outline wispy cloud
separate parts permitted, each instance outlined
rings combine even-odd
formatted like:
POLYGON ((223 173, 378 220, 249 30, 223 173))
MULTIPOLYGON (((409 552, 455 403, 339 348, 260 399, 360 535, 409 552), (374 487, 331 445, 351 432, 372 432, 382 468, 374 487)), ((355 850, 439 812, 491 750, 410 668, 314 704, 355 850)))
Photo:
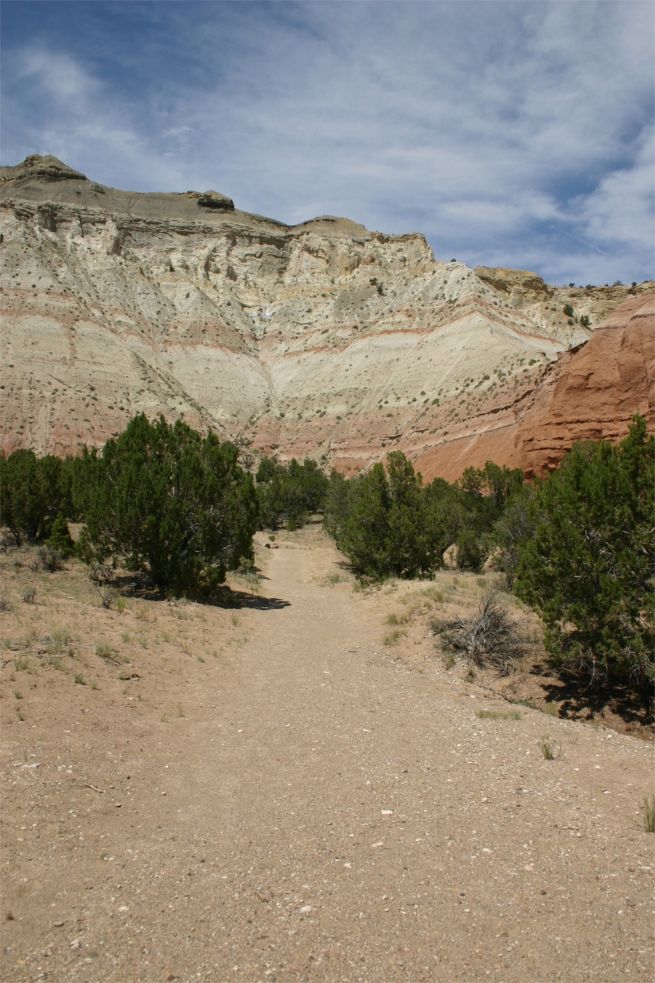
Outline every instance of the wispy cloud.
POLYGON ((479 263, 530 266, 549 279, 599 282, 652 276, 655 251, 653 240, 653 5, 639 2, 496 3, 492 2, 414 3, 132 3, 40 4, 52 14, 30 32, 14 9, 6 35, 4 156, 16 160, 30 152, 53 152, 96 179, 128 188, 173 190, 214 187, 232 196, 240 207, 295 223, 318 213, 345 214, 384 232, 423 231, 439 255, 479 263))

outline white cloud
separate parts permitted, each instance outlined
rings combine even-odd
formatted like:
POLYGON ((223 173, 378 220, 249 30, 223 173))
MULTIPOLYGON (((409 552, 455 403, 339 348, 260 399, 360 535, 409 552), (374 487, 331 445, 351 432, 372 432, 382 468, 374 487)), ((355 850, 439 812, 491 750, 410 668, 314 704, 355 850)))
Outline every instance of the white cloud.
POLYGON ((651 127, 643 136, 641 147, 632 166, 614 170, 602 178, 595 190, 580 202, 580 210, 587 237, 608 249, 627 248, 643 250, 655 266, 655 127, 651 127))
POLYGON ((41 94, 45 84, 50 99, 64 109, 70 109, 71 106, 88 105, 98 90, 100 84, 79 63, 65 53, 50 53, 41 48, 28 48, 22 52, 16 63, 16 74, 23 84, 32 85, 37 96, 41 94))
MULTIPOLYGON (((32 42, 11 55, 9 95, 17 102, 6 123, 5 153, 53 152, 96 179, 127 188, 173 190, 214 187, 232 196, 238 206, 292 222, 320 213, 340 213, 384 231, 423 231, 440 255, 455 255, 472 262, 532 265, 549 278, 595 280, 614 261, 618 271, 609 278, 638 279, 650 273, 653 211, 646 132, 652 120, 654 9, 649 3, 442 3, 200 4, 160 4, 157 17, 166 23, 170 48, 143 49, 145 81, 134 93, 90 61, 66 52, 52 53, 32 42)), ((117 71, 128 72, 127 55, 116 46, 117 71)))

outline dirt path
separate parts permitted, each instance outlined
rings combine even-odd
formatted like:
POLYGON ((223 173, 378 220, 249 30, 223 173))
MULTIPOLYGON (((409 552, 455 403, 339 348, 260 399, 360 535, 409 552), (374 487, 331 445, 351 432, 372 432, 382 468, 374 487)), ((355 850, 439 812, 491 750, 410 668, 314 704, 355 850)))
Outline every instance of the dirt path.
MULTIPOLYGON (((309 530, 265 551, 264 603, 238 612, 240 637, 205 671, 170 682, 180 690, 177 717, 126 716, 115 734, 110 721, 90 727, 88 714, 69 730, 87 735, 87 747, 75 750, 64 734, 28 734, 42 769, 60 776, 84 767, 84 756, 113 769, 113 789, 95 784, 46 783, 30 792, 37 808, 6 828, 13 876, 6 891, 4 981, 236 981, 345 981, 476 983, 480 981, 645 981, 651 978, 653 950, 650 938, 655 838, 640 827, 639 804, 652 785, 652 749, 633 738, 524 710, 519 720, 478 718, 476 709, 502 706, 468 684, 457 685, 437 666, 425 673, 407 670, 383 648, 379 599, 357 596, 348 584, 322 585, 319 579, 335 569, 336 553, 321 535, 309 530), (558 758, 547 762, 538 744, 546 732, 557 746, 558 758)), ((18 744, 12 733, 5 758, 11 778, 6 802, 31 807, 27 757, 16 770, 18 744)), ((210 611, 202 627, 209 647, 215 629, 210 611)))

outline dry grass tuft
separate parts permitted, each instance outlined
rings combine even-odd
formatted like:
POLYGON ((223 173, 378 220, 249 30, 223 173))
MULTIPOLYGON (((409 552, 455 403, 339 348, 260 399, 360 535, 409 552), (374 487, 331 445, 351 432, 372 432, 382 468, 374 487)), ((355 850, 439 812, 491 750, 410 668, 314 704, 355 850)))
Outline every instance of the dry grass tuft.
POLYGON ((644 799, 642 805, 644 828, 646 832, 655 833, 655 796, 651 796, 644 799))
POLYGON ((521 713, 515 710, 505 711, 498 711, 481 709, 476 711, 476 716, 481 719, 504 720, 517 720, 521 719, 521 713))
POLYGON ((555 745, 549 737, 545 736, 539 743, 539 746, 545 760, 553 761, 557 756, 557 749, 555 745))

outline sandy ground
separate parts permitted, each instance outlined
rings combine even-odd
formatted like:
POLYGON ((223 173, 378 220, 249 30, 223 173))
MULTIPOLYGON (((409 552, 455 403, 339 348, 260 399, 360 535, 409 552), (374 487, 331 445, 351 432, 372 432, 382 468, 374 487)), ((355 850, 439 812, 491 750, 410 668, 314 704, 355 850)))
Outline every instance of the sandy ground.
POLYGON ((344 981, 471 983, 475 981, 651 981, 655 835, 644 832, 640 804, 653 790, 653 747, 635 737, 509 705, 457 671, 446 670, 427 631, 428 612, 441 602, 422 585, 402 585, 369 594, 354 592, 333 547, 316 528, 278 536, 272 549, 259 549, 262 589, 239 610, 129 598, 123 610, 103 610, 81 566, 45 576, 2 558, 2 592, 11 604, 0 616, 1 656, 3 983, 23 981, 189 981, 251 983, 258 981, 344 981), (384 618, 404 610, 413 613, 403 627, 391 628, 384 618), (31 583, 37 586, 36 604, 20 600, 31 583), (554 761, 543 755, 544 738, 555 751, 554 761))

